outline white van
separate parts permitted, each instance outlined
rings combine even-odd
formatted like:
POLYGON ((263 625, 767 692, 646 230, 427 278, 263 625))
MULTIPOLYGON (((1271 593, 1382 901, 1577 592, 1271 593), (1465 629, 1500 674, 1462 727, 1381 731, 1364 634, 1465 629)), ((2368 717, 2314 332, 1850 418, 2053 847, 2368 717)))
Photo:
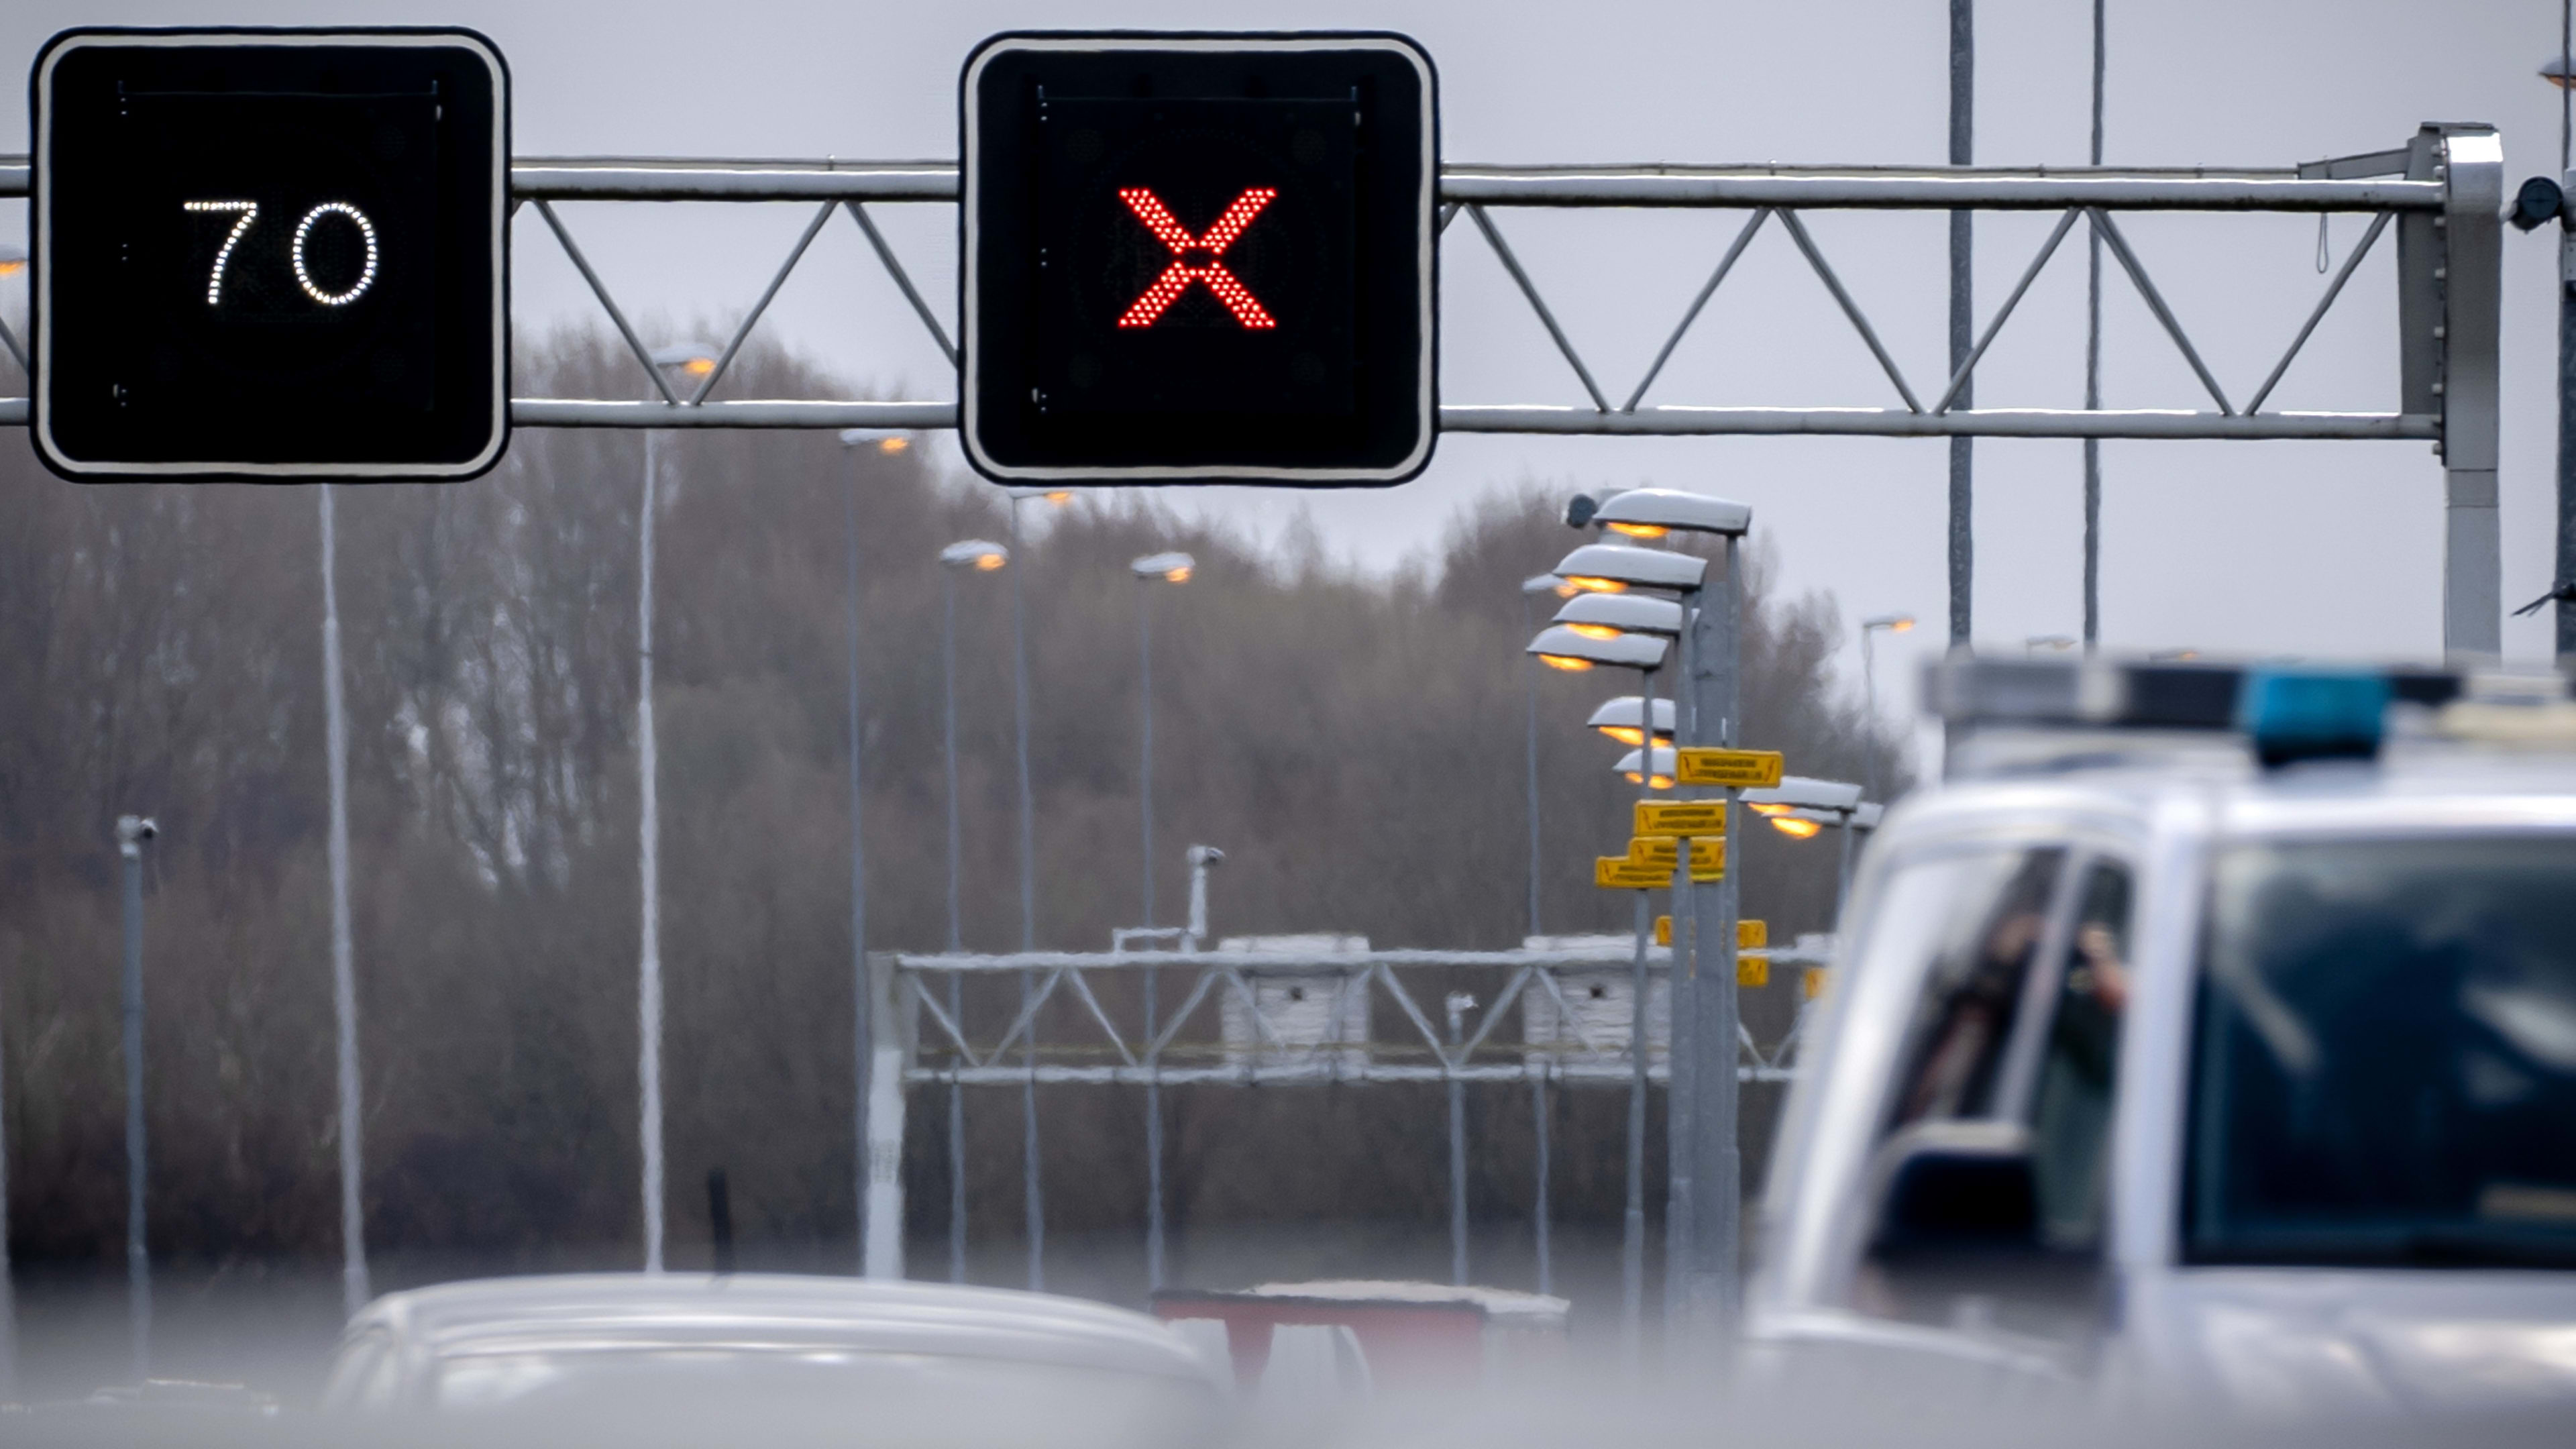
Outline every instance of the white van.
POLYGON ((1955 779, 1894 810, 1869 852, 1844 926, 1845 959, 1785 1110, 1745 1312, 1748 1363, 1758 1377, 1936 1383, 2004 1397, 2287 1413, 2576 1407, 2576 709, 2560 679, 2483 698, 2450 676, 1976 661, 1935 667, 1931 693, 1951 719, 1955 779))

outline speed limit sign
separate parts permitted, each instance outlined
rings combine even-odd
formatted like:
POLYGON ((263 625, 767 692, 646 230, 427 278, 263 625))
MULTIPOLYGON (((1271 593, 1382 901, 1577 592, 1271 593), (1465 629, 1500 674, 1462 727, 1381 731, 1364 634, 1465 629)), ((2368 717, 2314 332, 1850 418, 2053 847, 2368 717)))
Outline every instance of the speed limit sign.
POLYGON ((507 69, 492 43, 466 30, 164 31, 76 30, 54 37, 35 61, 33 214, 34 442, 49 467, 78 480, 433 480, 471 477, 491 467, 507 444, 507 69))

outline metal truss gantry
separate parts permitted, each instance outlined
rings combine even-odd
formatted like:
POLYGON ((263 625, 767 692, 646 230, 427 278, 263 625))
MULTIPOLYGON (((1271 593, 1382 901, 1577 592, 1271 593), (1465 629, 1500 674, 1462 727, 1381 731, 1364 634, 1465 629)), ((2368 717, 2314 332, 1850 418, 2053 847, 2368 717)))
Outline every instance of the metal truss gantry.
MULTIPOLYGON (((2501 562, 2497 504, 2499 279, 2504 188, 2500 139, 2488 126, 2426 125, 2402 147, 2284 169, 1682 166, 1537 167, 1446 165, 1441 174, 1443 236, 1461 213, 1494 253, 1551 338, 1584 396, 1577 404, 1443 404, 1438 417, 1444 432, 1630 436, 1781 435, 2262 440, 2420 440, 2434 443, 2446 470, 2444 648, 2455 657, 2494 656, 2501 648, 2501 562), (1701 208, 1748 213, 1643 375, 1616 405, 1566 334, 1494 217, 1507 208, 1701 208), (2239 406, 2207 364, 2116 219, 2125 212, 2365 214, 2370 221, 2270 370, 2239 406), (2056 211, 2058 222, 1982 329, 1962 365, 1928 396, 1908 378, 1804 223, 1806 211, 2056 211), (2213 404, 2194 410, 1957 407, 1978 365, 2034 281, 2079 220, 2101 239, 2213 404), (1900 407, 1750 407, 1698 402, 1645 405, 1657 377, 1755 235, 1777 222, 1877 361, 1900 407), (2265 411, 2266 403, 2358 266, 2392 224, 2398 235, 2398 411, 2265 411)), ((849 216, 942 353, 953 363, 957 346, 868 212, 872 204, 956 204, 959 169, 948 162, 526 158, 512 165, 513 210, 531 206, 591 288, 658 395, 655 399, 517 398, 510 408, 515 427, 954 428, 956 400, 717 400, 711 396, 763 314, 836 210, 849 216), (807 203, 814 215, 730 339, 716 368, 684 396, 663 376, 554 206, 567 201, 807 203)), ((28 194, 30 170, 25 158, 0 158, 0 197, 28 194)), ((0 424, 25 425, 30 402, 0 397, 0 424)), ((8 351, 26 366, 17 338, 4 337, 8 351)))
MULTIPOLYGON (((1453 1261, 1465 1265, 1467 1131, 1458 1091, 1467 1083, 1528 1084, 1536 1149, 1533 1220, 1539 1282, 1549 1281, 1548 1087, 1629 1088, 1640 1108, 1647 1090, 1669 1085, 1670 1009, 1657 995, 1672 970, 1670 948, 1607 944, 1592 948, 1485 952, 1424 950, 1301 953, 1192 950, 1112 953, 870 954, 872 1069, 865 1110, 869 1160, 867 1273, 901 1277, 902 1153, 910 1089, 949 1088, 951 1271, 962 1262, 963 1157, 958 1094, 962 1088, 1059 1084, 1146 1087, 1149 1279, 1160 1286, 1164 1232, 1161 1088, 1175 1086, 1447 1085, 1451 1095, 1447 1140, 1453 1261), (964 983, 1007 975, 1026 983, 996 1031, 970 1028, 964 983), (1467 970, 1501 982, 1484 1004, 1417 991, 1423 975, 1467 970), (1398 1011, 1392 1034, 1373 1034, 1365 1007, 1380 1000, 1398 1011), (1158 1015, 1154 987, 1163 976, 1182 994, 1177 1009, 1158 1015), (1607 984, 1625 988, 1593 1011, 1578 1003, 1607 984), (1115 1010, 1093 983, 1123 978, 1115 1010), (1522 1007, 1521 1037, 1499 1030, 1522 1007)), ((1790 1081, 1811 1004, 1803 998, 1794 1025, 1767 1053, 1740 1024, 1735 1070, 1740 1081, 1790 1081)), ((1784 948, 1740 951, 1739 956, 1778 965, 1825 965, 1822 955, 1784 948)), ((1644 1139, 1632 1132, 1626 1147, 1632 1192, 1642 1181, 1644 1139)))

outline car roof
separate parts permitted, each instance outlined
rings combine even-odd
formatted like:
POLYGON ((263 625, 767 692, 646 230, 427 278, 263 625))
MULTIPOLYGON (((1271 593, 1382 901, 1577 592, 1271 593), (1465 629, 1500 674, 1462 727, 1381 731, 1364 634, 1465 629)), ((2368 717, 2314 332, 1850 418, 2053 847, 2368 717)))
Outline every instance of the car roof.
POLYGON ((2140 835, 2178 800, 2191 802, 2203 834, 2225 837, 2321 834, 2384 834, 2512 829, 2576 829, 2576 755, 2472 750, 2394 742, 2380 760, 2315 760, 2276 769, 2260 769, 2241 748, 2105 748, 2095 754, 2076 751, 2033 752, 2041 767, 2003 770, 1942 784, 1891 809, 1883 835, 1890 844, 1932 837, 2002 833, 2051 833, 2085 827, 2112 834, 2140 835))
POLYGON ((378 1328, 439 1358, 492 1354, 688 1348, 788 1351, 819 1348, 988 1359, 1213 1381, 1216 1367, 1169 1329, 1146 1315, 1083 1300, 999 1289, 802 1275, 586 1274, 495 1278, 445 1284, 386 1295, 351 1321, 352 1337, 378 1328))

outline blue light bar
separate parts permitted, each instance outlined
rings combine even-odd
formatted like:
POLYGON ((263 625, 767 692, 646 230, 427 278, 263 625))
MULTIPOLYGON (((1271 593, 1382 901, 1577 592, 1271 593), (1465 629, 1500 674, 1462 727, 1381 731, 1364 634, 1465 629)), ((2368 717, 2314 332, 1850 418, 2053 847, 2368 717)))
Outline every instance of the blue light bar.
POLYGON ((2376 757, 2384 734, 2386 711, 2394 693, 2387 673, 2373 670, 2309 670, 2268 667, 2247 670, 2240 685, 2236 706, 2236 726, 2249 737, 2259 760, 2268 768, 2308 759, 2376 757))

